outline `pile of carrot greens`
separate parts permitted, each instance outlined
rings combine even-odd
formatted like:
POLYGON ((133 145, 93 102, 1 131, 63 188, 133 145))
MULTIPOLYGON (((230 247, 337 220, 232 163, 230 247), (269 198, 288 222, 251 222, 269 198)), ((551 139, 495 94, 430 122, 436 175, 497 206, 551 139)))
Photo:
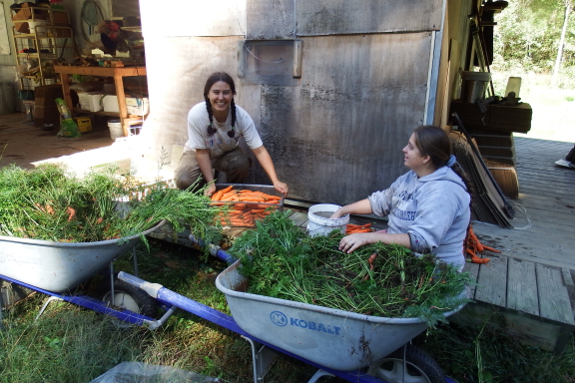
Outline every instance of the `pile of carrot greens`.
POLYGON ((248 278, 248 293, 257 294, 375 316, 390 317, 419 317, 432 327, 446 319, 443 314, 468 301, 462 293, 471 281, 467 273, 461 273, 430 255, 416 257, 406 246, 377 244, 362 246, 350 254, 344 253, 338 249, 342 234, 336 231, 327 236, 310 237, 289 219, 289 212, 275 212, 256 224, 256 229, 245 232, 235 240, 228 252, 241 260, 241 273, 248 278))
POLYGON ((167 187, 161 181, 141 186, 134 178, 115 176, 113 168, 91 173, 81 178, 77 177, 58 165, 48 164, 32 170, 28 170, 12 165, 0 169, 0 235, 63 242, 91 242, 122 238, 140 234, 163 220, 172 225, 176 233, 188 228, 202 238, 217 243, 221 235, 217 226, 213 222, 219 208, 210 205, 210 199, 203 195, 203 190, 196 192, 182 191, 167 187))

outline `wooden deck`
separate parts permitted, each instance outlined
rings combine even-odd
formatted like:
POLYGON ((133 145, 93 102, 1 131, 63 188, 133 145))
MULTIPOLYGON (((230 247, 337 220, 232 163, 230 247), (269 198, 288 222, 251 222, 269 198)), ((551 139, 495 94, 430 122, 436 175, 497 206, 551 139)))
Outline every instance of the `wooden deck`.
POLYGON ((501 254, 485 253, 491 260, 487 265, 467 264, 465 270, 474 275, 478 284, 471 294, 476 304, 467 306, 458 319, 478 322, 490 318, 490 322, 498 324, 516 335, 523 341, 552 351, 561 352, 575 327, 571 302, 573 291, 572 275, 575 270, 575 238, 573 231, 575 224, 575 170, 558 167, 553 163, 567 154, 574 144, 568 143, 516 137, 515 146, 517 161, 516 169, 519 182, 519 198, 513 201, 516 213, 512 223, 514 229, 503 229, 497 226, 473 222, 474 231, 483 243, 500 250, 501 254))

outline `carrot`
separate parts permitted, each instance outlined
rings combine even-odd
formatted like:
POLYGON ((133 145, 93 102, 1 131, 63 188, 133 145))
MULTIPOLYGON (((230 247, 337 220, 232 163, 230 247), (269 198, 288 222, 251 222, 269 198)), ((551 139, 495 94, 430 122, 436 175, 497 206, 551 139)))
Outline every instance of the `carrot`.
POLYGON ((473 257, 471 260, 473 263, 484 264, 488 263, 491 260, 488 258, 473 257))
POLYGON ((502 252, 498 250, 488 246, 484 245, 483 244, 484 250, 486 250, 491 251, 496 253, 500 253, 502 252))
POLYGON ((224 193, 221 191, 224 189, 217 191, 214 193, 213 193, 211 197, 210 196, 211 201, 219 201, 224 193))
POLYGON ((346 229, 346 234, 363 233, 371 232, 372 230, 372 223, 369 223, 361 225, 353 224, 347 224, 346 229))
POLYGON ((233 189, 233 185, 230 185, 220 190, 222 193, 223 194, 224 194, 232 190, 233 189))
POLYGON ((483 246, 473 231, 472 227, 470 225, 468 232, 468 237, 470 238, 477 248, 478 251, 481 252, 484 250, 483 246))
POLYGON ((68 217, 68 222, 70 222, 76 215, 76 210, 69 206, 68 207, 66 211, 67 212, 69 216, 68 217))

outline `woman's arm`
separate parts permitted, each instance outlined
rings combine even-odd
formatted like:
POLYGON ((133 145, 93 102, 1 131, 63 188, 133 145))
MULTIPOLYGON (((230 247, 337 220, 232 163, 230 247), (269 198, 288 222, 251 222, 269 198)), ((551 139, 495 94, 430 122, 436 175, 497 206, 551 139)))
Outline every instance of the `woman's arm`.
POLYGON ((273 162, 266 148, 262 144, 262 146, 252 150, 255 156, 262 167, 272 182, 276 190, 285 195, 287 195, 288 191, 288 186, 284 183, 279 180, 277 176, 273 162))
POLYGON ((370 214, 373 212, 372 209, 371 204, 367 198, 344 206, 340 208, 335 212, 334 212, 330 218, 339 218, 347 214, 370 214))
POLYGON ((409 235, 405 233, 399 234, 391 234, 381 231, 375 231, 377 232, 365 233, 357 233, 346 236, 340 241, 339 250, 349 253, 362 246, 368 244, 373 244, 379 242, 386 244, 395 244, 402 245, 408 248, 411 246, 409 235))
POLYGON ((208 185, 204 192, 205 196, 211 196, 215 192, 216 188, 213 175, 213 167, 212 169, 210 154, 208 149, 196 149, 196 158, 204 179, 208 185))

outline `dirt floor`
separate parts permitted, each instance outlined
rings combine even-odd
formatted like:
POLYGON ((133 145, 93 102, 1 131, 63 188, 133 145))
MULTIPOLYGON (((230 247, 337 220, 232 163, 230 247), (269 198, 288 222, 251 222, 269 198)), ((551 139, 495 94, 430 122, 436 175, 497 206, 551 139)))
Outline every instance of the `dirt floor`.
POLYGON ((0 167, 12 164, 29 169, 34 168, 33 162, 72 154, 88 150, 109 146, 113 144, 106 120, 92 119, 93 126, 90 132, 82 133, 82 137, 74 138, 61 137, 57 135, 58 131, 57 127, 52 130, 43 130, 27 120, 26 115, 18 113, 0 115, 0 167))

